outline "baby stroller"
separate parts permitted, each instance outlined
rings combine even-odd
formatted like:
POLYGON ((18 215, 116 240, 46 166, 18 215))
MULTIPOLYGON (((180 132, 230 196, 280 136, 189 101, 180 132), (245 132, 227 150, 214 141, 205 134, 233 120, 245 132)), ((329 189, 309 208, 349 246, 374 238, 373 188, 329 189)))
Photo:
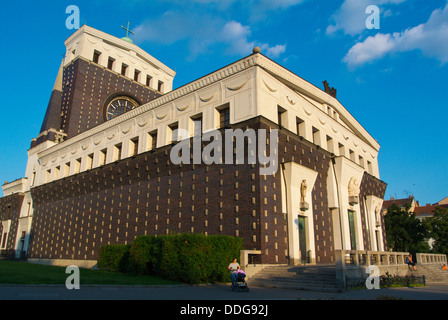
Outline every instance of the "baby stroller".
POLYGON ((245 281, 246 274, 241 270, 238 270, 236 274, 235 284, 232 287, 232 291, 245 292, 249 292, 249 289, 246 282, 245 281))

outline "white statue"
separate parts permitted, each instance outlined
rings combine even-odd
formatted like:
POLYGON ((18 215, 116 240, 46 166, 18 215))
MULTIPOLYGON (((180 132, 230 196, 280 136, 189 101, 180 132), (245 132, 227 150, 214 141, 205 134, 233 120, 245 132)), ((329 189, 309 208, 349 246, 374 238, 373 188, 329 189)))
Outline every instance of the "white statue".
POLYGON ((307 183, 305 179, 303 181, 302 179, 301 188, 301 198, 300 202, 303 203, 305 202, 306 195, 307 189, 307 183))
POLYGON ((360 190, 359 187, 356 177, 352 177, 349 183, 348 187, 349 197, 358 197, 359 195, 360 190))

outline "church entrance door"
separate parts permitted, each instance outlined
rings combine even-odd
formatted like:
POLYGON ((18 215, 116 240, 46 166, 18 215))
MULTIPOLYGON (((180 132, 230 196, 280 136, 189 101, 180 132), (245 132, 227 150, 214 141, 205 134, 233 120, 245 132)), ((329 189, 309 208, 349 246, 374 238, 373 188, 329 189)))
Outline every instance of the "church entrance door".
POLYGON ((298 216, 298 220, 299 238, 299 242, 300 260, 303 265, 307 262, 307 246, 306 225, 306 217, 300 216, 298 216))

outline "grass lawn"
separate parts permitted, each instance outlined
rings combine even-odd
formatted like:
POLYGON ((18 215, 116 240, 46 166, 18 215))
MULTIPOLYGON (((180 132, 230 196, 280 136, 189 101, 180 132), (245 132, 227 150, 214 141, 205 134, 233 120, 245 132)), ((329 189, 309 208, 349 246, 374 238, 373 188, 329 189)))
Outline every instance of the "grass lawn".
MULTIPOLYGON (((58 284, 65 285, 66 279, 72 273, 65 273, 66 268, 64 267, 35 264, 19 261, 0 260, 0 284, 58 284)), ((181 284, 178 282, 170 281, 157 277, 142 275, 135 275, 88 269, 80 268, 80 285, 93 284, 116 285, 166 285, 181 284)))

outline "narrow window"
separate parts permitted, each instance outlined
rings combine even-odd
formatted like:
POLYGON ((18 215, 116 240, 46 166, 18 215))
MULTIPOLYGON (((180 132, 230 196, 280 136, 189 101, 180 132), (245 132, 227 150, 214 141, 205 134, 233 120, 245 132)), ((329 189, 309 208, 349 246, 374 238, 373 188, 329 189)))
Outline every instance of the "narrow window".
POLYGON ((32 173, 31 186, 30 184, 31 187, 34 186, 36 176, 36 172, 34 172, 32 173))
POLYGON ((179 141, 178 140, 178 124, 177 122, 169 126, 169 128, 171 131, 171 139, 170 143, 179 141))
POLYGON ((304 137, 306 133, 305 132, 305 122, 301 119, 297 117, 296 116, 296 121, 297 135, 300 136, 304 137))
POLYGON ((329 136, 327 134, 326 138, 327 142, 327 149, 330 153, 334 153, 335 152, 334 147, 333 139, 329 136))
POLYGON ((136 138, 131 139, 130 144, 130 155, 133 156, 134 156, 138 154, 139 143, 139 139, 138 137, 134 137, 136 138))
POLYGON ((60 166, 57 166, 55 169, 55 176, 54 178, 55 180, 59 178, 60 172, 60 166))
POLYGON ((340 143, 338 143, 339 155, 340 156, 345 156, 345 146, 340 143))
POLYGON ((99 64, 99 60, 100 58, 101 52, 95 50, 93 56, 93 62, 99 64))
POLYGON ((359 156, 359 165, 364 168, 365 166, 364 162, 364 158, 361 156, 359 156))
POLYGON ((134 81, 137 81, 138 83, 140 76, 140 72, 139 70, 135 70, 134 75, 134 81))
POLYGON ((191 118, 193 122, 193 136, 197 137, 201 137, 202 135, 202 114, 195 116, 191 118))
POLYGON ((372 163, 369 161, 367 161, 367 169, 369 174, 372 174, 373 172, 372 163))
POLYGON ((107 156, 107 149, 104 149, 100 151, 100 154, 99 165, 104 165, 106 164, 107 156))
POLYGON ((162 81, 158 81, 158 89, 156 89, 160 92, 164 91, 163 90, 163 87, 164 83, 162 81))
POLYGON ((129 66, 123 63, 122 66, 121 71, 121 75, 126 76, 128 67, 129 66))
POLYGON ((121 143, 114 146, 114 161, 117 161, 121 159, 122 148, 122 144, 121 143))
POLYGON ((355 162, 355 154, 353 150, 349 149, 349 156, 352 161, 355 162))
POLYGON ((7 233, 5 233, 7 232, 3 233, 2 243, 1 248, 4 249, 6 248, 7 233))
POLYGON ((146 85, 147 87, 151 87, 152 81, 152 77, 148 75, 147 74, 146 81, 146 85))
POLYGON ((64 177, 65 177, 69 176, 70 172, 70 162, 66 162, 68 163, 65 163, 64 170, 64 177))
POLYGON ((277 111, 278 117, 278 122, 279 128, 283 127, 286 123, 286 110, 283 108, 279 106, 278 107, 278 113, 277 111))
POLYGON ((89 154, 87 157, 87 163, 86 170, 91 170, 93 166, 93 160, 94 154, 92 153, 93 154, 89 154))
POLYGON ((319 145, 319 146, 321 145, 320 138, 320 132, 317 128, 313 127, 312 128, 313 138, 313 142, 315 145, 319 145))
POLYGON ((80 172, 82 159, 80 158, 78 159, 76 159, 75 162, 75 174, 79 173, 80 172))
POLYGON ((226 107, 219 110, 220 118, 220 128, 223 128, 229 125, 230 123, 230 108, 228 107, 226 107))
POLYGON ((111 70, 113 70, 113 67, 115 59, 111 57, 109 57, 108 62, 107 68, 111 70))
POLYGON ((155 150, 157 147, 157 131, 154 131, 149 133, 150 146, 150 150, 155 150))

